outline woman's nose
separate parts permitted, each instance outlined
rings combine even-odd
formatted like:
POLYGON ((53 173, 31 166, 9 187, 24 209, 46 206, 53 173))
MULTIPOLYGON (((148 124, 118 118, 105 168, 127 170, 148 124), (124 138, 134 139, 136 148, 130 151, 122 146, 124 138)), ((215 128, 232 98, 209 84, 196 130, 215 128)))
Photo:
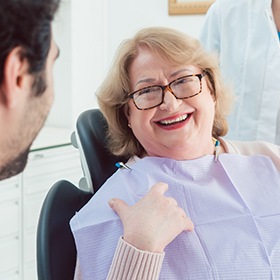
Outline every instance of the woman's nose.
POLYGON ((163 110, 171 111, 175 110, 181 105, 182 101, 181 99, 177 99, 170 90, 166 89, 165 94, 164 92, 164 97, 163 102, 160 106, 160 109, 163 110))

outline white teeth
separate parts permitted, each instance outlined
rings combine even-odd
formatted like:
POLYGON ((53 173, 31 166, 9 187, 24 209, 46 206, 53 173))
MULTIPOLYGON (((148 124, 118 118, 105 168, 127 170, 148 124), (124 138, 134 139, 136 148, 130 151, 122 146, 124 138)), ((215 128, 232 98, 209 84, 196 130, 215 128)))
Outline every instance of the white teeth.
POLYGON ((181 116, 175 119, 169 120, 165 120, 159 122, 162 124, 167 125, 183 121, 187 119, 188 115, 188 114, 181 116))

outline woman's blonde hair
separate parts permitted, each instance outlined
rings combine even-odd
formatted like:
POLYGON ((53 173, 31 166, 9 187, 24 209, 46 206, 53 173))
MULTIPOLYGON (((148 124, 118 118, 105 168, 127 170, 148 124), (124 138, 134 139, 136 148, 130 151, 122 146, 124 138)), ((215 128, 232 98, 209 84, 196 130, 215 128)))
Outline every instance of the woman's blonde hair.
POLYGON ((134 155, 141 157, 145 151, 128 126, 128 122, 124 112, 127 105, 128 99, 127 95, 131 92, 131 86, 129 74, 129 69, 132 62, 137 56, 140 47, 145 47, 166 60, 175 65, 194 65, 206 71, 207 83, 213 95, 216 102, 215 114, 212 132, 214 138, 226 135, 228 128, 226 117, 228 115, 232 98, 231 91, 224 86, 216 57, 206 52, 205 51, 198 40, 173 29, 162 27, 153 27, 140 30, 133 38, 123 41, 119 47, 111 68, 97 93, 98 100, 100 108, 108 123, 108 147, 113 154, 128 157, 134 155))

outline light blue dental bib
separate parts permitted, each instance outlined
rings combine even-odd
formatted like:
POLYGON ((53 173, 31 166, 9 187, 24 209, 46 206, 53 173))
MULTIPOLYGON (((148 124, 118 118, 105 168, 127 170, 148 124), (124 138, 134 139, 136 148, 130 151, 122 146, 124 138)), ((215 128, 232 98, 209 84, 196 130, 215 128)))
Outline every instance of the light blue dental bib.
POLYGON ((144 196, 153 185, 158 182, 165 182, 170 186, 165 195, 174 197, 194 223, 195 227, 194 231, 181 233, 175 240, 166 247, 166 254, 159 279, 178 279, 205 280, 209 279, 232 280, 257 280, 280 279, 280 174, 269 158, 262 156, 247 156, 227 154, 221 154, 217 163, 212 156, 206 156, 195 160, 183 161, 178 161, 170 159, 148 157, 140 160, 131 166, 132 170, 118 170, 93 197, 87 205, 71 219, 71 227, 75 237, 82 272, 85 279, 106 279, 119 238, 122 234, 122 225, 118 217, 108 206, 108 200, 114 197, 121 198, 132 205, 144 196))

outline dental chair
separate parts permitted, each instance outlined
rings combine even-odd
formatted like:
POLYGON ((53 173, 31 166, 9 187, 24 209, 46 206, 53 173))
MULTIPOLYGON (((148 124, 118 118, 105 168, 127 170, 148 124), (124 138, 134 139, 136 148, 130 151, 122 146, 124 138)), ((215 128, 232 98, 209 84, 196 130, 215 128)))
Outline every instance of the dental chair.
POLYGON ((107 150, 107 143, 106 139, 107 123, 103 115, 99 109, 90 109, 80 114, 76 123, 76 131, 72 135, 71 140, 74 146, 78 148, 80 152, 81 164, 83 169, 86 186, 85 186, 83 180, 80 184, 80 188, 88 190, 94 194, 100 187, 118 168, 114 165, 118 162, 126 162, 127 158, 123 157, 119 157, 112 154, 107 150))
POLYGON ((78 188, 70 182, 66 180, 61 180, 54 184, 49 191, 44 201, 41 209, 37 231, 37 272, 38 280, 69 280, 73 280, 76 261, 76 249, 74 239, 72 235, 69 223, 70 219, 75 215, 75 212, 80 210, 89 200, 92 196, 92 193, 84 191, 78 188))
POLYGON ((74 216, 75 212, 79 211, 89 200, 92 196, 101 186, 118 168, 114 164, 120 161, 126 162, 126 158, 117 157, 111 154, 106 147, 106 137, 107 123, 102 114, 98 109, 92 109, 81 113, 77 120, 76 126, 76 130, 71 137, 72 144, 79 149, 82 168, 84 172, 84 177, 80 182, 78 187, 66 180, 62 180, 55 183, 49 191, 44 201, 40 214, 37 232, 37 270, 38 280, 73 280, 76 261, 76 250, 74 241, 69 224, 70 219, 74 216))

